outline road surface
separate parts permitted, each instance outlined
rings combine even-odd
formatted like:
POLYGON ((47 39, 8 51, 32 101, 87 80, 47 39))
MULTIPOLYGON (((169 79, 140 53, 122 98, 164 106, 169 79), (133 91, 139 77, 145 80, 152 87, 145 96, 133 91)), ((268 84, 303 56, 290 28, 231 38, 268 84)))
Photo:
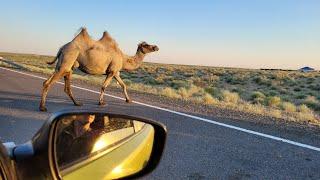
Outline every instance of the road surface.
MULTIPOLYGON (((157 169, 144 179, 320 179, 320 143, 319 132, 315 134, 292 130, 288 132, 282 128, 273 126, 261 126, 251 123, 229 119, 216 118, 214 115, 205 117, 200 114, 194 114, 190 116, 177 112, 154 108, 139 104, 127 104, 122 100, 106 96, 107 106, 102 108, 107 108, 116 113, 123 113, 142 116, 162 122, 168 127, 168 138, 163 158, 157 169)), ((49 93, 47 104, 49 112, 39 112, 38 107, 43 79, 15 72, 0 67, 0 140, 4 142, 11 141, 22 143, 30 139, 52 112, 68 108, 82 108, 75 107, 64 92, 62 84, 55 84, 49 93)), ((81 84, 82 89, 72 87, 76 98, 83 102, 85 107, 97 107, 98 94, 90 90, 99 91, 99 89, 81 84)))

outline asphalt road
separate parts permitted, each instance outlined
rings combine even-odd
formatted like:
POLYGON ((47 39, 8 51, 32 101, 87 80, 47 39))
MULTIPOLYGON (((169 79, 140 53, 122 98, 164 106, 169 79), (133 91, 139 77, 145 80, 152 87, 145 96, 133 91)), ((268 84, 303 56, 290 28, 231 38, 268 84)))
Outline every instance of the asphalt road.
MULTIPOLYGON (((128 104, 121 100, 110 97, 105 97, 108 104, 105 108, 113 112, 142 116, 162 122, 168 127, 168 138, 163 158, 157 169, 144 179, 320 179, 320 151, 286 143, 251 133, 202 121, 198 119, 137 104, 128 104)), ((47 105, 49 112, 39 112, 38 107, 43 79, 17 73, 0 68, 0 140, 4 142, 11 141, 22 143, 30 139, 52 112, 68 108, 82 108, 74 106, 64 92, 61 84, 55 84, 49 93, 47 105)), ((228 124, 258 132, 284 138, 316 147, 320 147, 319 134, 311 134, 293 130, 289 131, 273 126, 265 126, 228 119, 220 119, 213 116, 204 117, 213 121, 228 124)), ((97 107, 98 95, 89 91, 73 88, 74 96, 83 102, 85 107, 97 107)), ((96 90, 89 86, 81 85, 86 88, 96 90)), ((202 114, 193 114, 198 117, 202 114)))

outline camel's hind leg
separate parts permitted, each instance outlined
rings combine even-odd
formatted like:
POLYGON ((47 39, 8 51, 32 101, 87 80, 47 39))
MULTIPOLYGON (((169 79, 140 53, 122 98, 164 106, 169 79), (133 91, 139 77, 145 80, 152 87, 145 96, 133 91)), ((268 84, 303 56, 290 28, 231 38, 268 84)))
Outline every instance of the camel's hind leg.
POLYGON ((127 88, 125 84, 119 75, 119 73, 118 73, 114 76, 117 81, 123 89, 124 95, 125 93, 126 102, 130 103, 131 102, 133 101, 129 98, 127 91, 127 88))
POLYGON ((78 106, 82 106, 82 103, 77 102, 73 96, 73 94, 71 90, 71 79, 72 71, 71 71, 67 73, 66 74, 64 77, 65 82, 65 86, 64 90, 66 94, 70 97, 74 104, 74 105, 78 106))
POLYGON ((56 66, 56 70, 49 79, 44 82, 43 85, 42 95, 39 110, 42 111, 47 111, 46 106, 45 108, 46 97, 49 90, 52 84, 59 80, 60 78, 64 76, 71 71, 71 69, 79 54, 80 53, 76 50, 72 50, 64 52, 59 56, 59 61, 56 66))
POLYGON ((46 98, 48 91, 52 84, 59 80, 64 74, 64 72, 58 71, 59 72, 54 72, 51 76, 51 77, 46 80, 43 84, 43 87, 41 100, 39 110, 42 111, 47 111, 46 106, 45 108, 46 98))

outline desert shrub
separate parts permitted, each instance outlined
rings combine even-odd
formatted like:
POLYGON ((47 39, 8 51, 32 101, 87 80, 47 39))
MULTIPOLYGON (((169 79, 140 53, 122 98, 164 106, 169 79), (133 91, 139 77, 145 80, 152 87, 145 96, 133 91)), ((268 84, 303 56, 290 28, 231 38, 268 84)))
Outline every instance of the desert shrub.
POLYGON ((288 92, 288 90, 284 88, 280 88, 279 90, 280 94, 287 94, 288 92))
POLYGON ((277 91, 271 90, 266 93, 268 96, 277 96, 279 93, 277 91))
POLYGON ((161 95, 166 96, 172 98, 180 98, 179 94, 177 94, 175 90, 169 87, 167 87, 163 89, 160 93, 161 95))
POLYGON ((132 83, 132 81, 128 79, 123 79, 123 82, 128 86, 130 86, 132 83))
POLYGON ((178 80, 172 80, 170 84, 170 88, 171 87, 175 89, 178 89, 184 87, 188 87, 188 83, 186 81, 178 80))
POLYGON ((191 86, 188 90, 190 94, 191 92, 192 95, 199 96, 203 94, 204 93, 204 89, 200 87, 192 85, 191 86))
POLYGON ((310 78, 307 78, 307 84, 312 84, 315 80, 316 79, 312 77, 308 77, 310 78))
POLYGON ((319 92, 309 91, 308 90, 307 95, 312 96, 314 96, 315 98, 316 94, 319 94, 317 93, 319 92))
POLYGON ((223 90, 225 91, 222 91, 222 95, 223 101, 233 103, 237 103, 240 99, 239 95, 237 93, 233 93, 227 90, 223 90))
POLYGON ((307 96, 304 101, 304 105, 305 104, 309 107, 313 109, 317 109, 319 101, 317 100, 315 96, 307 96))
POLYGON ((230 74, 226 75, 225 80, 228 83, 234 85, 238 85, 238 84, 242 85, 246 84, 246 76, 242 74, 236 73, 238 74, 230 74))
POLYGON ((272 97, 268 97, 267 100, 267 105, 271 107, 278 107, 279 106, 281 102, 281 98, 276 96, 270 96, 272 97))
POLYGON ((296 80, 290 77, 287 77, 283 79, 283 82, 288 85, 290 86, 294 86, 297 85, 297 82, 295 81, 296 80))
POLYGON ((190 94, 189 94, 186 88, 182 87, 183 88, 179 88, 177 92, 183 99, 187 99, 192 95, 190 94))
POLYGON ((127 77, 132 79, 136 78, 140 78, 140 77, 137 73, 133 72, 134 73, 129 73, 128 72, 127 77))
POLYGON ((283 104, 282 102, 282 109, 287 112, 296 112, 297 108, 296 107, 293 103, 288 102, 284 102, 283 104))
POLYGON ((263 104, 265 101, 266 96, 261 92, 259 91, 254 91, 251 96, 251 101, 256 104, 263 104))
POLYGON ((219 89, 215 87, 208 87, 204 89, 205 91, 206 92, 213 96, 217 97, 219 93, 219 89))
POLYGON ((186 78, 189 78, 195 75, 194 74, 193 72, 185 72, 184 75, 186 78))
POLYGON ((265 113, 265 109, 263 105, 257 104, 253 104, 246 102, 240 107, 241 106, 237 107, 240 109, 238 110, 245 111, 251 113, 257 114, 261 114, 261 115, 265 113))
POLYGON ((297 119, 301 120, 299 121, 304 121, 310 123, 308 122, 313 122, 313 123, 317 122, 318 124, 318 120, 315 118, 314 114, 310 112, 311 113, 305 113, 299 112, 297 115, 297 119))
POLYGON ((198 77, 194 77, 193 79, 193 83, 195 86, 204 87, 208 84, 200 78, 198 77))
POLYGON ((220 77, 215 75, 210 74, 206 74, 208 75, 202 76, 203 81, 207 81, 206 82, 210 84, 208 85, 213 85, 214 84, 220 80, 220 77))
POLYGON ((148 76, 149 77, 145 77, 143 80, 145 84, 150 85, 157 85, 161 84, 152 77, 148 76))
POLYGON ((215 104, 219 101, 210 95, 211 94, 206 93, 203 97, 203 103, 206 104, 212 104, 210 105, 215 104))
POLYGON ((204 92, 205 91, 201 88, 193 85, 189 88, 188 89, 183 87, 178 89, 177 92, 183 99, 187 99, 193 96, 201 96, 204 92))
POLYGON ((298 99, 304 99, 308 96, 303 93, 300 93, 296 95, 295 98, 298 99))
POLYGON ((320 91, 320 84, 313 85, 313 84, 309 86, 310 89, 316 91, 320 91))
POLYGON ((298 109, 299 112, 305 113, 309 113, 312 111, 304 104, 300 105, 299 105, 297 109, 298 109))
POLYGON ((258 77, 254 77, 253 80, 256 84, 261 85, 269 86, 273 84, 272 83, 267 77, 263 76, 256 76, 258 77))
POLYGON ((278 80, 282 80, 288 77, 288 73, 280 71, 277 71, 277 72, 273 74, 273 79, 278 80))
POLYGON ((131 84, 130 84, 129 88, 135 90, 149 93, 153 94, 157 94, 158 93, 158 89, 155 88, 149 85, 146 85, 142 83, 133 83, 131 84))
POLYGON ((297 87, 296 86, 293 90, 297 92, 300 92, 301 90, 301 88, 297 87))
POLYGON ((320 104, 318 100, 315 96, 308 96, 304 99, 303 103, 309 107, 310 108, 316 111, 320 111, 320 104))
POLYGON ((270 89, 275 91, 279 89, 278 88, 276 85, 272 85, 270 88, 270 89))
POLYGON ((280 110, 276 109, 271 109, 269 113, 270 113, 270 115, 276 118, 281 118, 282 116, 282 114, 280 110))

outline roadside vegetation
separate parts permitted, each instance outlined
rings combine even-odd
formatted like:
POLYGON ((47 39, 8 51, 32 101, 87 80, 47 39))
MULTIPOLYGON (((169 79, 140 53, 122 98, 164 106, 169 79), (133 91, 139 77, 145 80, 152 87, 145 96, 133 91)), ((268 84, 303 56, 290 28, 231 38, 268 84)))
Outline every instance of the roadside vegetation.
MULTIPOLYGON (((193 102, 199 105, 213 106, 265 116, 291 121, 316 125, 320 125, 320 72, 314 72, 303 73, 298 71, 260 70, 229 68, 207 67, 197 66, 175 65, 149 63, 145 63, 137 71, 129 72, 121 72, 121 77, 123 78, 129 89, 141 92, 149 93, 161 96, 193 102)), ((0 53, 0 56, 8 60, 0 61, 0 66, 20 69, 48 74, 53 72, 55 66, 50 66, 45 63, 51 61, 53 57, 47 56, 24 54, 4 53, 0 53)), ((74 78, 82 80, 94 84, 102 84, 104 77, 86 75, 80 72, 76 72, 74 78)), ((115 82, 111 86, 117 86, 115 82)))

